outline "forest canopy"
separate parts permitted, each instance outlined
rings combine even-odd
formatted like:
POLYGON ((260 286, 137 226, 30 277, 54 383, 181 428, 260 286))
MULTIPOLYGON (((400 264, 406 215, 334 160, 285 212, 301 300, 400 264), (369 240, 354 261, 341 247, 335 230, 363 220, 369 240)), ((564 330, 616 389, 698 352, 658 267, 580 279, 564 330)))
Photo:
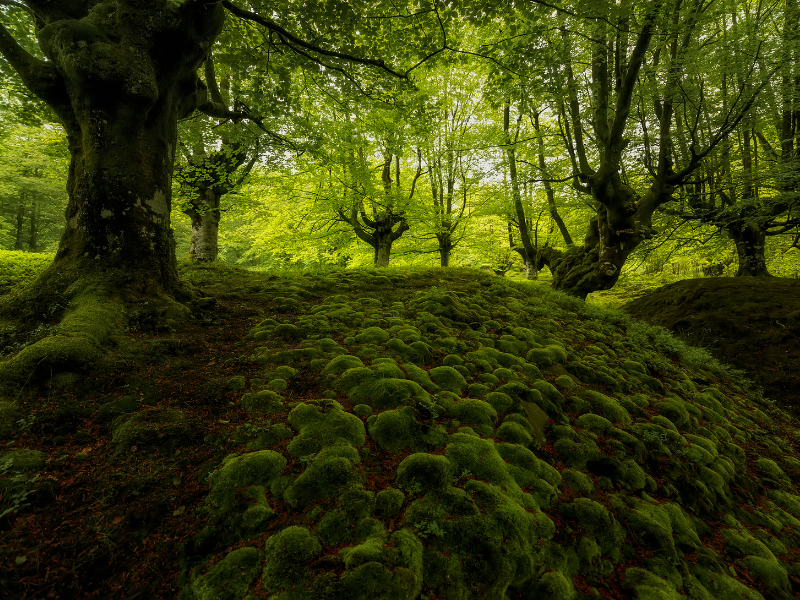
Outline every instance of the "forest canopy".
POLYGON ((135 2, 48 2, 0 1, 0 109, 4 113, 0 130, 0 244, 5 249, 55 253, 60 272, 85 273, 100 265, 152 283, 150 292, 171 294, 177 284, 174 256, 266 269, 327 266, 456 265, 520 271, 533 279, 546 265, 556 287, 578 297, 613 287, 622 273, 689 271, 697 275, 796 276, 800 239, 797 201, 800 184, 800 24, 796 0, 767 3, 693 0, 554 3, 442 2, 306 2, 276 3, 191 1, 135 2))

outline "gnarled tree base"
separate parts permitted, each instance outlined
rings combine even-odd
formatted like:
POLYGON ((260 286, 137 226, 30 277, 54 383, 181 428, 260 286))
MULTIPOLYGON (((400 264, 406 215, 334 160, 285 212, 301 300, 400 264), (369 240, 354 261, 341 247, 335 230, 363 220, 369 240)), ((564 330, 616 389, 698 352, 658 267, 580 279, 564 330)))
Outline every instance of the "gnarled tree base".
MULTIPOLYGON (((55 262, 39 277, 18 294, 0 299, 0 319, 13 324, 23 339, 31 340, 18 352, 0 360, 0 395, 17 396, 23 389, 51 383, 67 374, 85 374, 111 366, 113 359, 109 351, 115 344, 115 339, 130 323, 139 323, 154 329, 168 330, 174 325, 189 318, 190 309, 163 292, 154 289, 152 282, 132 277, 130 273, 91 273, 73 277, 59 271, 55 262), (37 339, 43 329, 48 333, 37 339)), ((181 288, 175 296, 184 301, 193 299, 191 289, 181 288)))

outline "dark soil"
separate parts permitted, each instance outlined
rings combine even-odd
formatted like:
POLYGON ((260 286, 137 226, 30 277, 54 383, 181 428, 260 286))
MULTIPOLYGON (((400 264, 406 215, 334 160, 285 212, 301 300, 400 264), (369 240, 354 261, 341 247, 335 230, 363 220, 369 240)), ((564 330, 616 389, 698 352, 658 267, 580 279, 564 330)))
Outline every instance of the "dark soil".
POLYGON ((621 308, 636 318, 667 328, 687 343, 705 348, 719 360, 745 371, 757 386, 761 387, 766 398, 774 400, 781 409, 800 418, 800 280, 781 278, 747 278, 721 277, 716 278, 688 279, 664 286, 651 293, 625 304, 621 308))

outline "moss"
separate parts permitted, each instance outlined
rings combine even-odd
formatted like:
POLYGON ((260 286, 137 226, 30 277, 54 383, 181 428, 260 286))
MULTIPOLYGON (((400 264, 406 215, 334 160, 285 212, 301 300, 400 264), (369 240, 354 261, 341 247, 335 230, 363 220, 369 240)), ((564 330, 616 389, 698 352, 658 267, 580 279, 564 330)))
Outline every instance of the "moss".
POLYGON ((241 399, 241 404, 242 408, 252 414, 269 414, 278 412, 283 409, 285 402, 283 397, 271 390, 264 390, 257 392, 243 395, 241 399))
POLYGON ((574 469, 564 469, 561 473, 565 483, 571 489, 577 494, 589 496, 594 490, 594 485, 589 477, 585 474, 574 469))
POLYGON ((433 489, 440 489, 451 484, 453 480, 453 472, 451 464, 443 456, 420 453, 415 453, 404 459, 398 467, 396 479, 398 484, 405 489, 410 489, 415 487, 422 492, 433 489))
POLYGON ((430 390, 437 390, 441 389, 438 385, 433 382, 427 372, 418 366, 410 363, 402 363, 402 368, 411 380, 430 390))
POLYGON ((325 446, 339 442, 343 442, 358 447, 364 446, 366 435, 364 425, 358 417, 350 413, 345 412, 340 404, 334 400, 322 400, 312 404, 299 403, 289 414, 288 423, 300 433, 286 446, 286 451, 297 457, 315 454, 325 446))
POLYGON ((443 389, 453 392, 458 393, 467 387, 467 383, 462 374, 452 367, 446 366, 439 366, 431 369, 429 373, 431 380, 443 389))
POLYGON ((419 404, 430 406, 432 403, 430 395, 417 383, 406 379, 392 378, 381 378, 372 382, 368 382, 351 389, 350 396, 351 401, 359 403, 370 403, 374 409, 379 410, 397 407, 404 404, 414 405, 419 404))
POLYGON ((196 600, 238 600, 245 596, 251 584, 255 581, 261 566, 262 553, 258 549, 251 547, 243 547, 231 552, 217 564, 211 567, 208 572, 197 579, 191 584, 190 588, 196 600))
POLYGON ((400 490, 390 487, 388 487, 377 493, 375 499, 375 514, 384 517, 392 517, 399 513, 405 500, 405 495, 400 490))
POLYGON ((378 414, 377 418, 368 420, 368 426, 370 437, 383 449, 392 452, 396 452, 412 444, 418 427, 413 409, 407 406, 393 410, 387 410, 378 414))
POLYGON ((165 407, 154 407, 144 409, 132 414, 115 428, 112 434, 112 444, 117 452, 130 451, 134 445, 138 450, 160 448, 171 450, 190 441, 195 437, 196 431, 192 424, 182 411, 165 407))
MULTIPOLYGON (((279 453, 269 450, 264 450, 235 456, 227 457, 222 463, 219 469, 209 476, 210 492, 207 501, 216 514, 224 513, 229 511, 245 498, 242 491, 246 486, 251 485, 261 486, 262 490, 270 485, 276 479, 287 464, 286 459, 279 453)), ((253 496, 247 495, 247 499, 253 496)))
POLYGON ((389 340, 390 336, 385 330, 379 327, 373 326, 365 329, 355 336, 356 341, 359 343, 367 343, 380 344, 389 340))
POLYGON ((518 403, 508 395, 501 392, 491 392, 486 394, 484 400, 492 406, 497 413, 506 413, 513 409, 518 403))
POLYGON ((277 393, 283 392, 287 389, 288 385, 287 380, 280 378, 270 380, 266 385, 266 388, 277 393))
POLYGON ((530 597, 539 600, 575 600, 577 597, 577 593, 571 579, 566 577, 561 571, 545 572, 537 582, 530 587, 530 597))
POLYGON ((264 552, 265 556, 262 582, 267 593, 275 593, 282 589, 289 588, 293 586, 305 586, 310 564, 321 553, 321 546, 319 542, 306 528, 298 526, 290 526, 267 539, 264 552))
POLYGON ((302 508, 309 506, 324 498, 333 498, 354 486, 363 483, 363 478, 353 467, 353 461, 341 456, 329 456, 325 457, 316 457, 306 469, 284 492, 283 498, 290 506, 302 508))
POLYGON ((85 373, 100 367, 111 360, 103 348, 110 336, 120 330, 125 320, 122 304, 96 289, 87 288, 74 296, 60 323, 52 328, 52 334, 26 347, 6 360, 0 361, 0 393, 15 394, 25 385, 41 383, 62 372, 85 373))
POLYGON ((303 336, 300 328, 292 324, 285 323, 276 326, 273 330, 273 334, 278 337, 287 340, 296 340, 303 336))
POLYGON ((754 462, 755 467, 768 476, 776 480, 785 479, 787 474, 772 460, 765 458, 760 458, 754 462))
POLYGON ((496 437, 502 441, 515 444, 528 445, 533 440, 533 436, 521 426, 519 424, 512 422, 505 422, 496 430, 496 437))
POLYGON ((618 401, 593 390, 583 390, 583 393, 590 404, 592 412, 605 417, 612 422, 618 422, 625 426, 630 426, 632 421, 629 413, 620 405, 618 401))
POLYGON ((42 452, 37 450, 23 449, 16 449, 3 452, 0 456, 0 470, 13 473, 41 470, 45 466, 46 460, 46 455, 42 452))
POLYGON ((456 354, 449 354, 443 358, 443 365, 448 366, 460 366, 464 365, 464 359, 460 355, 456 354))
POLYGON ((364 404, 359 404, 353 407, 353 412, 362 417, 368 416, 373 413, 373 409, 371 406, 364 404))
POLYGON ((447 416, 465 423, 494 426, 497 421, 497 411, 487 402, 481 400, 465 399, 452 405, 447 411, 447 416))
POLYGON ((109 422, 119 416, 133 412, 140 408, 140 400, 139 396, 129 395, 111 401, 101 406, 96 415, 97 419, 103 422, 109 422))
POLYGON ((350 369, 364 367, 364 365, 360 358, 346 354, 342 354, 331 360, 322 372, 322 376, 333 376, 340 375, 350 369))

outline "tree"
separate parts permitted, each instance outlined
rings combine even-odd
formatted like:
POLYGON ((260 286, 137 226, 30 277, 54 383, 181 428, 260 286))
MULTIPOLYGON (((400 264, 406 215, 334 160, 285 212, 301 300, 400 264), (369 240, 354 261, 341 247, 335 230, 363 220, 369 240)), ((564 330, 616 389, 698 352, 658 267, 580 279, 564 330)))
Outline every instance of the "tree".
MULTIPOLYGON (((98 0, 3 0, 3 19, 11 11, 24 11, 32 19, 42 57, 32 54, 4 25, 0 27, 0 53, 16 72, 25 87, 51 107, 68 136, 71 158, 68 182, 67 223, 52 267, 36 282, 33 296, 80 281, 85 294, 113 294, 129 303, 138 298, 162 298, 173 318, 186 313, 172 302, 172 294, 180 291, 170 220, 173 163, 177 146, 177 122, 197 110, 215 118, 248 118, 247 113, 232 113, 216 101, 198 72, 224 27, 227 12, 260 28, 269 43, 296 54, 299 59, 359 81, 360 70, 374 69, 400 77, 408 75, 390 69, 383 59, 361 58, 363 51, 379 50, 378 42, 367 40, 378 29, 390 30, 394 19, 361 19, 368 5, 371 17, 381 8, 373 3, 295 2, 280 6, 255 1, 240 4, 221 0, 166 0, 105 2, 98 0), (345 70, 347 64, 354 64, 354 75, 345 70)), ((98 340, 107 335, 98 330, 90 340, 74 320, 74 335, 85 341, 71 349, 75 363, 84 364, 98 340)), ((425 58, 400 35, 391 39, 399 45, 386 54, 388 59, 425 58)), ((37 351, 51 357, 50 341, 30 350, 20 361, 49 366, 38 358, 37 351)), ((112 303, 102 307, 121 318, 123 312, 112 303)))

